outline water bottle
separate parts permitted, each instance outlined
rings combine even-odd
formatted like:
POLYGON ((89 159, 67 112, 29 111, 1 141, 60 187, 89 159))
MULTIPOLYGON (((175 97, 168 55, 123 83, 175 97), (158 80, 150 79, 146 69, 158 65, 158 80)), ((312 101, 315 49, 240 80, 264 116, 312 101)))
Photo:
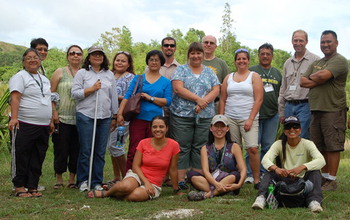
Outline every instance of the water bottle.
MULTIPOLYGON (((268 188, 268 194, 271 198, 274 194, 274 188, 273 184, 270 184, 268 188)), ((271 209, 272 209, 271 205, 268 201, 268 208, 271 209)))
POLYGON ((117 140, 116 147, 119 148, 124 148, 123 137, 124 139, 125 128, 124 126, 121 126, 117 127, 117 140))

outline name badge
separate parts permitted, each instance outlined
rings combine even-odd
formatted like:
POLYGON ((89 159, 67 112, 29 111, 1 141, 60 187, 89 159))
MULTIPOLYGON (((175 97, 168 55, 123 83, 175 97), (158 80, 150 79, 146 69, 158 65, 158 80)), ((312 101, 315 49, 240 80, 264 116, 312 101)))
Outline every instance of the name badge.
POLYGON ((264 87, 265 92, 273 92, 274 90, 273 86, 271 85, 273 84, 266 84, 264 87))
POLYGON ((289 88, 290 91, 295 91, 297 86, 295 85, 290 85, 289 88))

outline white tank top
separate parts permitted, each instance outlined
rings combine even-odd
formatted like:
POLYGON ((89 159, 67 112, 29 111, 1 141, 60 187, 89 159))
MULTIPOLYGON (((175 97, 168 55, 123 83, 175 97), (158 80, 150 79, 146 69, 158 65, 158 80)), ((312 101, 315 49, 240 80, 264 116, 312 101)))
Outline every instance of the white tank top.
MULTIPOLYGON (((254 94, 252 82, 252 77, 254 72, 250 72, 246 80, 241 82, 237 82, 233 80, 234 73, 231 73, 227 81, 227 96, 225 108, 225 115, 233 119, 242 120, 246 120, 248 119, 254 104, 254 94)), ((257 115, 256 117, 258 117, 258 113, 257 115)))

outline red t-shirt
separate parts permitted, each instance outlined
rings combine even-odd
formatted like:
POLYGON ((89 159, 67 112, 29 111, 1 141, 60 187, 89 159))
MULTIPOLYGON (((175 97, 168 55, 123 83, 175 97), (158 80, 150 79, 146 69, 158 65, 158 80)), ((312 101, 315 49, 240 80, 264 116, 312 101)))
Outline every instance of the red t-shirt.
POLYGON ((160 150, 158 152, 151 144, 151 138, 147 138, 140 141, 137 147, 137 150, 142 153, 141 169, 144 175, 148 180, 151 183, 161 187, 164 178, 169 168, 172 157, 180 152, 179 144, 175 140, 168 138, 167 144, 160 150))

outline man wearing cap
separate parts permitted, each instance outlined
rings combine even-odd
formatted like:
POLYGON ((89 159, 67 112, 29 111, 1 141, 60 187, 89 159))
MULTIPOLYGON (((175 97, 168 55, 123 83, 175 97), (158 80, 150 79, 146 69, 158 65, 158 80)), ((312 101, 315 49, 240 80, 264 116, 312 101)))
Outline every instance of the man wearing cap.
POLYGON ((265 173, 259 187, 258 196, 252 206, 253 209, 262 209, 266 206, 267 191, 270 183, 273 180, 277 182, 282 180, 289 183, 297 181, 300 178, 311 181, 313 186, 308 188, 309 192, 306 196, 305 203, 312 212, 319 212, 323 211, 321 205, 322 201, 321 178, 320 170, 325 164, 325 160, 313 142, 300 137, 301 127, 299 119, 294 116, 290 116, 284 120, 284 133, 281 139, 274 143, 262 159, 262 164, 268 172, 265 173), (275 163, 277 155, 280 159, 281 163, 279 164, 275 163))
MULTIPOLYGON (((261 147, 260 160, 262 159, 270 147, 276 139, 277 131, 279 123, 278 106, 278 99, 280 87, 281 86, 282 76, 279 70, 271 66, 271 64, 273 57, 273 53, 274 49, 272 45, 268 43, 264 43, 266 44, 261 45, 258 50, 259 64, 248 69, 256 72, 260 75, 264 86, 264 91, 263 102, 260 108, 259 113, 259 126, 258 141, 261 147)), ((246 180, 247 183, 253 183, 253 179, 251 169, 249 165, 249 156, 247 153, 246 158, 246 162, 248 170, 248 176, 246 180)), ((267 171, 261 165, 260 171, 260 175, 267 171)))
POLYGON ((284 64, 284 69, 283 67, 284 74, 279 94, 278 106, 280 119, 281 123, 283 123, 284 118, 289 116, 294 115, 298 117, 301 123, 302 130, 301 137, 308 139, 310 138, 309 135, 310 117, 311 117, 309 104, 308 100, 309 88, 304 88, 300 86, 300 79, 307 69, 311 63, 321 58, 305 49, 308 42, 308 37, 307 33, 303 30, 297 30, 293 32, 292 39, 292 44, 295 51, 294 55, 287 60, 284 64))
POLYGON ((346 58, 337 53, 338 42, 336 32, 329 30, 322 32, 320 45, 321 49, 325 56, 322 59, 311 64, 301 79, 301 87, 310 88, 309 97, 311 116, 310 133, 311 139, 316 145, 326 159, 326 166, 322 168, 323 183, 322 190, 335 190, 337 187, 336 177, 340 160, 340 152, 344 150, 346 124, 347 108, 345 87, 349 68, 346 58))
POLYGON ((79 134, 80 150, 78 158, 77 175, 77 182, 81 191, 86 191, 91 189, 102 190, 101 184, 103 180, 103 173, 105 152, 110 130, 115 130, 118 108, 118 96, 114 74, 108 68, 108 60, 102 48, 98 46, 94 46, 88 49, 88 55, 84 61, 83 68, 78 71, 74 78, 71 91, 72 98, 77 101, 76 108, 76 121, 77 129, 79 134), (90 164, 90 159, 92 144, 92 138, 95 130, 95 138, 93 160, 93 164, 90 164), (89 167, 89 163, 92 168, 91 187, 88 189, 89 167), (96 118, 97 126, 93 125, 96 118))

